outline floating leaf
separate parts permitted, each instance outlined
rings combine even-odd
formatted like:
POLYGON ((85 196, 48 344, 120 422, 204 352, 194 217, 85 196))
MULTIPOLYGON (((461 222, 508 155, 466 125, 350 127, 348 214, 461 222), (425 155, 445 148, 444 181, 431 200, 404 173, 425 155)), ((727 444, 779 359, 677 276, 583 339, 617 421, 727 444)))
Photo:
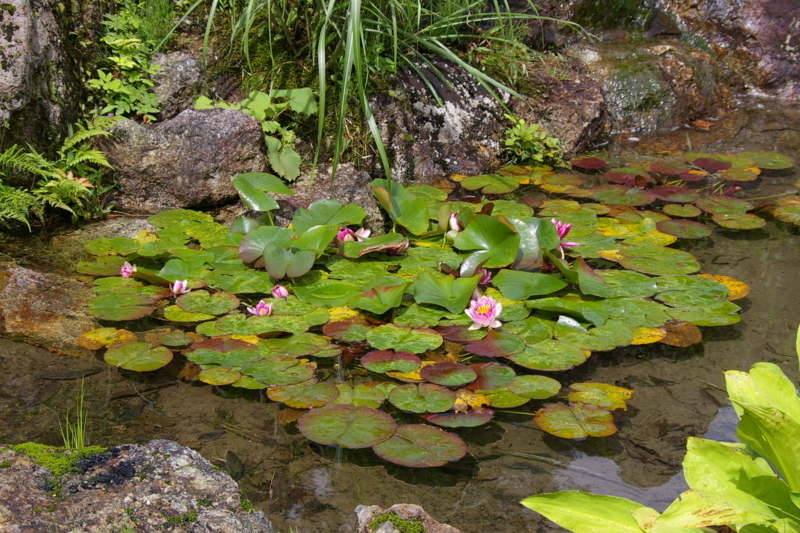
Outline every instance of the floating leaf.
POLYGON ((781 205, 774 210, 773 213, 775 217, 784 222, 793 224, 800 225, 800 203, 796 204, 781 205))
POLYGON ((467 325, 454 325, 450 326, 441 326, 435 329, 440 333, 444 339, 455 342, 463 342, 461 343, 476 341, 482 339, 487 335, 487 331, 482 329, 474 330, 470 330, 467 325))
POLYGON ((548 339, 536 344, 526 346, 523 351, 510 357, 511 361, 526 368, 545 371, 561 371, 570 369, 585 362, 588 357, 587 353, 573 344, 552 339, 548 339))
POLYGON ((775 170, 782 170, 790 168, 793 166, 793 161, 788 157, 778 153, 770 152, 751 151, 742 153, 739 155, 750 158, 754 161, 756 166, 762 169, 775 170))
POLYGON ((319 352, 331 348, 328 340, 322 336, 311 333, 302 333, 287 337, 265 339, 259 342, 260 344, 271 351, 283 355, 293 357, 299 357, 309 355, 315 355, 319 352))
POLYGON ((753 214, 748 213, 746 214, 715 214, 712 216, 712 220, 719 225, 730 229, 749 230, 762 228, 766 225, 766 221, 762 218, 753 214))
POLYGON ((501 292, 505 297, 514 300, 525 300, 533 296, 538 296, 550 294, 566 287, 567 283, 563 280, 555 276, 549 274, 535 273, 503 269, 498 272, 494 277, 492 282, 501 292))
POLYGON ((117 321, 126 320, 134 320, 151 314, 155 309, 154 303, 159 299, 142 294, 126 293, 120 294, 112 294, 94 297, 88 302, 90 314, 96 318, 103 320, 117 321))
POLYGON ((702 342, 702 333, 696 325, 684 320, 671 320, 662 326, 666 333, 665 337, 660 341, 664 344, 679 347, 687 347, 702 342))
POLYGON ((720 326, 731 325, 737 323, 741 320, 741 316, 737 313, 742 309, 730 302, 723 302, 721 303, 706 305, 699 305, 691 307, 675 308, 668 309, 667 313, 675 319, 684 320, 692 323, 698 326, 720 326))
POLYGON ((654 202, 656 197, 646 190, 635 187, 631 187, 620 185, 603 185, 592 189, 592 197, 598 201, 605 204, 615 206, 627 206, 634 207, 647 205, 654 202))
POLYGON ((377 179, 371 182, 372 191, 381 206, 396 223, 406 228, 414 235, 420 235, 429 229, 429 215, 427 202, 423 198, 418 198, 397 182, 383 179, 377 179))
POLYGON ((561 387, 559 382, 549 377, 534 375, 524 375, 522 376, 516 376, 513 381, 505 386, 508 390, 516 394, 525 398, 541 400, 549 398, 555 395, 560 391, 561 387))
POLYGON ((689 204, 684 205, 674 204, 669 204, 663 207, 663 212, 668 215, 675 217, 692 218, 700 216, 703 213, 700 209, 693 205, 689 204))
POLYGON ((128 370, 143 372, 155 370, 164 367, 172 360, 173 356, 172 352, 168 349, 164 347, 155 347, 149 343, 129 343, 115 346, 109 349, 104 356, 104 360, 109 364, 128 370))
POLYGON ((177 298, 176 303, 182 310, 191 313, 202 313, 208 315, 221 315, 226 314, 236 309, 240 304, 239 300, 235 295, 221 291, 212 294, 206 291, 192 291, 177 298))
POLYGON ((490 390, 480 390, 479 393, 484 395, 489 399, 489 403, 492 407, 500 409, 506 409, 515 408, 528 403, 530 399, 516 394, 505 388, 490 390))
POLYGON ((680 162, 658 161, 650 164, 650 170, 658 173, 677 176, 689 171, 690 167, 680 162))
POLYGON ((409 284, 400 284, 400 285, 385 287, 376 287, 358 296, 352 298, 347 302, 350 307, 363 309, 378 314, 382 314, 391 309, 399 306, 405 291, 409 284))
POLYGON ((108 256, 115 255, 126 256, 138 252, 141 245, 139 241, 123 237, 115 237, 111 238, 100 238, 89 241, 85 246, 86 251, 91 254, 97 256, 108 256))
POLYGON ((517 335, 500 330, 491 330, 486 336, 479 340, 465 344, 464 349, 471 353, 488 357, 509 357, 519 353, 525 348, 525 345, 517 335))
POLYGON ((360 341, 365 340, 367 334, 371 328, 366 322, 362 320, 347 320, 327 323, 323 327, 323 333, 328 336, 341 341, 348 342, 360 341))
POLYGON ((607 171, 604 174, 607 181, 614 183, 623 184, 628 186, 645 187, 652 179, 648 173, 638 169, 630 168, 620 168, 607 171))
POLYGON ((719 173, 719 178, 731 181, 736 181, 747 182, 756 180, 761 172, 759 168, 732 168, 719 173))
POLYGON ((623 266, 629 269, 653 275, 684 274, 689 274, 700 270, 701 266, 691 254, 678 250, 650 245, 642 245, 638 246, 630 246, 619 251, 614 254, 608 254, 600 253, 601 257, 618 262, 623 266))
POLYGON ((577 392, 568 393, 568 400, 571 402, 595 406, 601 408, 612 410, 620 409, 627 410, 626 401, 632 397, 634 391, 620 387, 602 383, 575 383, 570 385, 570 388, 577 392))
POLYGON ((413 304, 409 306, 401 308, 395 315, 393 322, 396 326, 417 328, 432 327, 436 325, 449 312, 443 309, 413 304))
POLYGON ((198 374, 197 378, 198 380, 211 385, 220 386, 232 384, 238 382, 242 377, 241 372, 229 368, 219 367, 205 368, 198 374))
POLYGON ((80 273, 96 276, 119 276, 121 268, 126 259, 122 257, 115 256, 111 257, 98 257, 94 262, 79 262, 76 266, 76 271, 80 273))
POLYGON ((78 344, 83 347, 92 350, 96 350, 105 347, 111 347, 118 344, 123 344, 136 342, 137 338, 135 334, 129 331, 112 327, 106 327, 92 330, 83 334, 78 337, 78 344))
POLYGON ((468 190, 476 190, 481 189, 483 194, 503 194, 511 192, 515 190, 519 187, 519 181, 511 177, 504 176, 497 174, 485 174, 483 175, 471 176, 466 178, 461 181, 461 186, 468 190))
POLYGON ((633 345, 641 345, 650 344, 663 341, 663 340, 667 335, 667 331, 662 328, 648 328, 640 327, 633 330, 633 338, 630 344, 633 345))
POLYGON ((371 372, 382 373, 390 371, 395 371, 403 373, 413 372, 420 369, 421 365, 420 359, 412 353, 404 351, 384 350, 378 350, 365 354, 360 361, 362 366, 371 372))
POLYGON ((429 383, 424 383, 420 384, 407 384, 399 386, 393 389, 388 396, 389 401, 399 409, 409 412, 418 413, 440 413, 451 409, 455 402, 456 395, 451 391, 443 387, 429 383))
POLYGON ((729 215, 743 215, 753 207, 748 201, 717 195, 711 195, 700 198, 695 201, 695 205, 704 211, 714 214, 729 215))
POLYGON ((367 337, 368 342, 374 347, 380 350, 391 349, 406 351, 413 353, 423 353, 429 350, 433 350, 442 344, 443 340, 441 336, 432 329, 424 328, 415 329, 398 327, 393 324, 386 324, 375 328, 368 332, 367 337))
POLYGON ((268 386, 275 385, 289 385, 299 383, 311 379, 314 375, 316 369, 316 365, 303 362, 294 358, 288 357, 275 357, 277 358, 262 359, 249 362, 240 369, 242 373, 251 377, 257 381, 268 386))
POLYGON ((695 201, 699 196, 699 194, 693 190, 685 187, 663 185, 650 189, 650 192, 662 201, 674 203, 687 203, 695 201))
POLYGON ((478 390, 482 391, 500 389, 511 383, 516 374, 512 368, 495 362, 490 362, 486 363, 469 365, 476 373, 478 377, 474 382, 464 387, 464 389, 471 390, 478 390))
POLYGON ((371 447, 381 443, 393 436, 398 425, 389 414, 368 407, 343 404, 332 404, 311 410, 301 416, 297 423, 298 429, 305 437, 314 442, 325 445, 354 449, 371 447))
POLYGON ((350 299, 358 295, 362 292, 359 286, 347 282, 323 279, 306 286, 297 285, 293 287, 293 291, 301 301, 313 304, 313 305, 329 307, 337 307, 345 305, 350 299))
POLYGON ((731 168, 733 163, 711 157, 698 157, 690 161, 692 164, 707 171, 714 172, 725 170, 731 168))
POLYGON ((400 246, 407 244, 407 238, 398 233, 389 233, 360 241, 347 241, 343 243, 343 256, 349 258, 359 258, 371 253, 393 250, 400 246))
POLYGON ((366 216, 366 211, 360 206, 353 204, 344 205, 333 199, 322 199, 313 203, 306 209, 301 207, 296 210, 292 222, 292 226, 297 234, 301 235, 305 233, 314 226, 338 226, 355 225, 360 224, 366 216))
POLYGON ((294 385, 280 386, 272 386, 267 389, 267 394, 270 399, 274 401, 283 403, 290 407, 300 409, 305 409, 322 406, 334 402, 339 395, 339 390, 335 385, 326 382, 320 383, 309 383, 305 382, 294 385))
POLYGON ((162 334, 158 336, 158 342, 170 347, 182 347, 190 344, 196 339, 194 339, 182 331, 176 331, 168 333, 162 334))
POLYGON ((589 436, 600 437, 612 435, 618 431, 614 423, 612 414, 607 410, 582 404, 573 404, 567 405, 558 403, 556 404, 549 404, 536 412, 534 420, 538 426, 548 433, 559 437, 571 439, 582 439, 589 436))
POLYGON ((699 277, 712 280, 723 285, 728 288, 729 294, 726 300, 733 301, 746 297, 750 292, 750 287, 743 282, 732 277, 723 275, 699 274, 696 276, 699 277))
POLYGON ((651 296, 656 293, 657 287, 655 279, 640 273, 624 270, 597 270, 596 272, 605 280, 609 288, 608 298, 631 297, 639 297, 643 298, 651 296))
POLYGON ((475 427, 486 424, 491 421, 494 415, 494 411, 490 409, 486 409, 479 411, 475 411, 463 413, 454 413, 434 414, 420 415, 428 422, 439 426, 452 428, 467 427, 475 427))
POLYGON ((661 232, 681 238, 688 239, 699 239, 708 237, 713 233, 711 229, 704 224, 697 222, 685 220, 670 220, 666 221, 661 221, 657 223, 657 229, 661 232))
POLYGON ((600 158, 594 157, 581 157, 570 160, 571 166, 584 169, 595 170, 607 167, 608 163, 604 160, 600 158))
POLYGON ((386 398, 386 393, 375 383, 359 384, 352 386, 346 383, 340 383, 336 385, 339 391, 339 395, 333 403, 338 404, 348 404, 356 406, 363 406, 378 409, 386 398))
POLYGON ((659 293, 656 297, 656 299, 671 307, 692 307, 700 305, 711 305, 726 301, 728 294, 727 290, 724 286, 720 286, 711 290, 701 289, 691 289, 676 291, 667 291, 659 293))
POLYGON ((442 466, 449 462, 458 461, 466 454, 467 446, 458 436, 427 425, 405 425, 398 426, 395 435, 384 442, 372 447, 376 454, 387 461, 409 467, 435 467, 442 466))
POLYGON ((434 384, 446 387, 456 387, 464 385, 477 379, 477 374, 475 370, 465 365, 449 362, 438 362, 433 365, 427 366, 421 369, 420 374, 422 378, 434 384))
POLYGON ((200 322, 209 320, 213 320, 216 316, 203 313, 192 313, 183 310, 176 305, 172 305, 164 308, 164 318, 168 321, 189 323, 196 322, 200 322))

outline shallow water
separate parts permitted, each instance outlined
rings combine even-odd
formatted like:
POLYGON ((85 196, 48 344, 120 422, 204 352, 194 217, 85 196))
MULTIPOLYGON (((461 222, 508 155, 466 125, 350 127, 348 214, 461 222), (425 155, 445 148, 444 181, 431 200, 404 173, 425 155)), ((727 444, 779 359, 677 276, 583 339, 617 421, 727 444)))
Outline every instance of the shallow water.
MULTIPOLYGON (((800 316, 799 280, 800 239, 793 228, 771 221, 765 229, 747 233, 717 232, 708 242, 691 250, 703 264, 703 273, 731 275, 751 285, 751 296, 738 302, 745 310, 741 324, 723 328, 706 328, 704 344, 684 349, 655 345, 594 354, 584 366, 555 376, 565 384, 590 380, 625 386, 636 391, 627 411, 614 414, 621 432, 613 437, 573 442, 543 434, 526 415, 502 415, 487 426, 456 431, 469 443, 469 455, 460 462, 436 469, 409 469, 381 462, 370 452, 337 451, 313 444, 277 421, 289 412, 252 391, 228 398, 230 391, 176 380, 177 367, 146 375, 118 371, 97 359, 79 360, 54 355, 37 348, 0 340, 0 374, 6 379, 0 394, 0 443, 16 443, 31 440, 60 445, 57 420, 76 397, 80 380, 41 380, 37 376, 96 366, 101 370, 85 379, 90 417, 88 432, 91 444, 108 445, 168 438, 195 449, 222 467, 229 450, 245 463, 241 487, 282 533, 295 526, 299 532, 353 532, 356 505, 420 504, 437 519, 469 533, 490 531, 541 532, 558 530, 517 502, 538 492, 575 489, 625 496, 661 510, 685 488, 679 468, 688 435, 732 440, 736 421, 725 394, 723 370, 748 369, 756 360, 778 363, 793 380, 799 376, 793 338, 800 316)), ((727 115, 708 132, 688 132, 693 148, 714 151, 761 149, 782 152, 800 161, 800 108, 767 103, 762 108, 748 102, 749 110, 727 115)), ((622 142, 613 147, 616 153, 650 153, 686 149, 687 131, 644 143, 622 142)), ((754 198, 792 190, 798 175, 765 178, 747 195, 754 198)))

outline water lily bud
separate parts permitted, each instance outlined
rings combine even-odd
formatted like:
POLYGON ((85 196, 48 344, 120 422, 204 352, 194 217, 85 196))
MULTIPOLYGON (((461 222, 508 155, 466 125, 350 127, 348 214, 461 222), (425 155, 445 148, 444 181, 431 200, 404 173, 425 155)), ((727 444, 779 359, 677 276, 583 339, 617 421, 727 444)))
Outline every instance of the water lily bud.
POLYGON ((137 271, 137 267, 126 261, 122 266, 120 272, 121 277, 125 278, 129 278, 133 273, 137 271))
POLYGON ((487 269, 483 268, 476 271, 475 274, 479 274, 481 276, 479 282, 480 285, 484 285, 489 284, 492 280, 492 274, 487 269))
POLYGON ((258 316, 269 316, 272 314, 273 306, 273 302, 267 303, 262 300, 253 308, 251 307, 247 307, 247 310, 250 314, 258 316))
POLYGON ((371 232, 371 230, 366 228, 359 228, 361 229, 354 231, 354 235, 357 240, 362 241, 370 236, 371 232))
POLYGON ((449 226, 451 231, 457 233, 464 229, 462 224, 457 218, 459 211, 451 213, 449 220, 449 226))
POLYGON ((170 288, 172 292, 175 296, 189 292, 188 284, 188 280, 177 280, 172 284, 170 284, 170 288))
POLYGON ((336 239, 340 242, 355 241, 355 232, 348 228, 341 228, 337 233, 336 239))
POLYGON ((277 285, 271 290, 273 297, 280 299, 286 299, 289 294, 288 290, 282 285, 277 285))

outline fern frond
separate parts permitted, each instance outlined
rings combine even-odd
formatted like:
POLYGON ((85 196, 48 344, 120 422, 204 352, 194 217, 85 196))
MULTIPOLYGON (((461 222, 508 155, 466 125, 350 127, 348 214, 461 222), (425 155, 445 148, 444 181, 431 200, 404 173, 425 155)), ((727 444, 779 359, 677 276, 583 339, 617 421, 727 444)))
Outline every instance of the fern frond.
POLYGON ((95 164, 113 168, 107 160, 103 152, 99 150, 93 150, 80 148, 75 153, 70 163, 70 167, 83 163, 95 164))
POLYGON ((106 129, 100 126, 95 121, 87 122, 87 125, 76 124, 77 130, 65 139, 59 152, 62 156, 74 147, 92 138, 100 136, 111 136, 110 132, 106 129))
POLYGON ((30 215, 33 214, 41 219, 43 215, 43 207, 40 199, 36 196, 26 191, 12 187, 0 185, 0 225, 9 227, 9 221, 16 221, 25 224, 30 231, 30 215))
POLYGON ((28 152, 14 144, 4 152, 0 153, 0 172, 6 175, 8 170, 14 170, 28 172, 35 175, 43 177, 53 177, 57 175, 54 170, 52 163, 48 161, 40 154, 30 147, 28 152))

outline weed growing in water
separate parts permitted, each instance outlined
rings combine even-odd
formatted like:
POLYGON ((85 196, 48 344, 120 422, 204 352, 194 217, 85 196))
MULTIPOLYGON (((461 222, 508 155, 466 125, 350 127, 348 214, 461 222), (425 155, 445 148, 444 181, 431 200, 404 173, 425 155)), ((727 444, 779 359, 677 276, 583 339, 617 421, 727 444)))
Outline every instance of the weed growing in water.
POLYGON ((66 449, 83 450, 86 446, 86 435, 87 413, 84 409, 84 401, 85 395, 84 380, 82 379, 76 403, 76 418, 74 424, 71 420, 69 408, 67 409, 63 426, 59 419, 59 428, 66 449))

